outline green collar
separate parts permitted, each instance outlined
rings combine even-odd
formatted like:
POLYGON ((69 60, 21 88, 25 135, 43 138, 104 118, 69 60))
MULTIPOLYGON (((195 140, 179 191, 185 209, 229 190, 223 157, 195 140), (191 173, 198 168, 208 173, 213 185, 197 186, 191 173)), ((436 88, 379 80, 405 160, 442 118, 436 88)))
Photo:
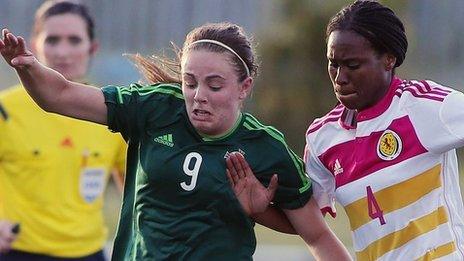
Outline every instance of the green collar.
POLYGON ((242 113, 240 113, 238 118, 235 123, 233 127, 224 134, 214 136, 210 136, 205 134, 199 133, 203 140, 204 141, 215 141, 227 138, 228 137, 233 133, 235 132, 235 131, 238 127, 239 126, 242 119, 242 113))

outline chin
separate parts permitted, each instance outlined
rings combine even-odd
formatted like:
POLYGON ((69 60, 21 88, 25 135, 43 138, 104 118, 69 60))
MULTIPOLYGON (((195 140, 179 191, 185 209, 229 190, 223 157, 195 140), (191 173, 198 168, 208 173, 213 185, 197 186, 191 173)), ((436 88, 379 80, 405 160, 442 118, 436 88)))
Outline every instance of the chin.
POLYGON ((356 102, 349 99, 341 99, 337 97, 337 99, 342 105, 348 109, 353 110, 359 109, 359 104, 356 102))
POLYGON ((209 125, 202 122, 198 122, 194 124, 193 124, 196 131, 202 134, 213 136, 215 134, 211 134, 213 133, 213 131, 209 125))

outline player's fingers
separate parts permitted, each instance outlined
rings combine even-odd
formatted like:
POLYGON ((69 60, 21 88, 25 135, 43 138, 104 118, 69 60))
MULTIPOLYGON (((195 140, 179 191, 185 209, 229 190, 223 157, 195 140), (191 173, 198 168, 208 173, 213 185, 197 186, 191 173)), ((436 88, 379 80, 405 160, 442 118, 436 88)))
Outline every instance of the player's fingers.
POLYGON ((253 175, 255 175, 254 174, 249 166, 248 162, 246 160, 242 154, 241 153, 237 153, 237 158, 240 164, 241 168, 243 171, 245 176, 247 177, 253 175))
POLYGON ((231 176, 235 176, 237 175, 237 171, 233 162, 232 161, 231 155, 230 154, 228 158, 227 156, 226 162, 226 166, 228 171, 230 172, 231 176))
POLYGON ((23 68, 28 67, 28 66, 33 64, 34 62, 34 57, 30 56, 20 56, 16 57, 11 60, 11 64, 17 68, 23 68))
POLYGON ((246 177, 246 173, 244 173, 244 171, 242 167, 242 165, 239 158, 241 154, 237 152, 235 152, 231 154, 231 159, 235 169, 236 169, 238 177, 241 179, 246 177))
POLYGON ((26 45, 25 41, 23 37, 20 36, 17 38, 19 50, 21 53, 26 53, 26 45))
POLYGON ((9 33, 6 35, 8 40, 13 47, 16 47, 18 44, 18 40, 16 36, 11 33, 9 33))
POLYGON ((267 189, 269 192, 269 196, 271 200, 274 196, 278 186, 278 178, 277 174, 274 174, 271 179, 269 185, 267 189))
POLYGON ((10 32, 9 31, 7 28, 3 28, 2 31, 2 39, 5 40, 6 39, 6 35, 10 32))
POLYGON ((232 187, 234 187, 236 182, 234 179, 235 178, 231 175, 229 170, 227 168, 226 170, 226 174, 229 182, 232 187))

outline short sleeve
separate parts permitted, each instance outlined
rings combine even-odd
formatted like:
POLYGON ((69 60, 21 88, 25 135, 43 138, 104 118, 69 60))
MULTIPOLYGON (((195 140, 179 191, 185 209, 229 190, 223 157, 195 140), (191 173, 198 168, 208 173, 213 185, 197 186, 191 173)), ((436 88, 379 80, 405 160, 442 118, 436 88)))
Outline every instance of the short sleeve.
POLYGON ((154 85, 142 86, 138 84, 132 84, 126 87, 109 86, 101 88, 105 98, 105 103, 107 106, 107 121, 109 129, 115 132, 120 132, 126 141, 132 140, 136 140, 141 137, 148 124, 154 124, 163 119, 163 115, 168 115, 174 108, 178 108, 183 102, 183 98, 180 85, 174 84, 169 84, 162 83, 154 85))
POLYGON ((311 150, 311 146, 309 138, 307 137, 305 149, 304 154, 304 159, 306 166, 306 171, 311 179, 312 183, 313 196, 322 212, 324 216, 328 212, 332 217, 336 217, 335 199, 335 179, 333 175, 326 169, 315 155, 311 150))
POLYGON ((441 153, 464 146, 464 94, 454 90, 441 100, 443 101, 423 100, 405 108, 406 109, 414 126, 418 136, 421 142, 427 150, 436 153, 441 153))
MULTIPOLYGON (((288 156, 282 156, 280 161, 275 164, 273 173, 278 174, 278 187, 273 202, 277 206, 284 209, 296 209, 304 206, 309 200, 312 194, 311 182, 310 182, 309 178, 305 172, 304 164, 301 158, 294 153, 288 147, 286 152, 288 156)), ((271 175, 265 178, 267 182, 262 182, 267 184, 271 177, 271 175)))
POLYGON ((137 115, 136 111, 140 111, 140 107, 144 105, 139 100, 139 93, 135 91, 138 86, 133 87, 132 85, 128 87, 108 86, 101 88, 105 98, 105 103, 107 106, 107 121, 109 129, 115 132, 120 132, 123 136, 125 140, 128 140, 136 135, 142 127, 141 120, 143 123, 143 115, 137 115))

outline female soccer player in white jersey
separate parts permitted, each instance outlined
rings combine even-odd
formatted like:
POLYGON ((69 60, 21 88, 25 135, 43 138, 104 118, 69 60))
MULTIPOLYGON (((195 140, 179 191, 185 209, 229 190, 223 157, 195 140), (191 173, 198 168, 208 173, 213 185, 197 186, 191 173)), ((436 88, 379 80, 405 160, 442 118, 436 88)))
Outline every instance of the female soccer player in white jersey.
MULTIPOLYGON (((353 237, 354 249, 358 260, 464 260, 464 212, 460 191, 456 153, 455 149, 464 146, 464 94, 428 80, 402 80, 395 75, 395 68, 401 65, 405 57, 408 44, 402 23, 392 10, 375 1, 357 1, 343 9, 332 18, 327 27, 327 48, 328 70, 339 105, 326 115, 313 121, 306 134, 305 157, 307 172, 312 179, 314 196, 323 213, 330 213, 334 218, 336 213, 334 204, 337 200, 344 208, 349 218, 353 237)), ((237 175, 232 180, 236 187, 247 181, 237 175)))
MULTIPOLYGON (((261 182, 275 184, 276 179, 269 174, 278 173, 280 182, 274 197, 274 205, 281 208, 292 225, 308 244, 316 257, 325 260, 345 260, 350 258, 346 251, 324 222, 315 202, 311 199, 311 185, 304 172, 304 164, 287 146, 281 133, 271 127, 263 125, 252 116, 241 112, 243 100, 249 95, 257 68, 254 54, 249 40, 239 26, 227 23, 201 25, 188 34, 180 56, 180 79, 168 75, 159 67, 141 58, 138 63, 154 82, 168 82, 144 87, 136 84, 125 87, 107 86, 103 91, 65 80, 61 75, 40 64, 26 48, 24 41, 5 30, 0 45, 0 51, 8 63, 15 68, 21 80, 34 99, 47 110, 108 125, 112 130, 121 132, 129 143, 125 190, 120 222, 113 252, 113 260, 251 260, 256 244, 252 222, 241 206, 227 180, 226 171, 226 158, 235 153, 245 154, 261 182)), ((274 221, 272 216, 263 223, 274 221)))

